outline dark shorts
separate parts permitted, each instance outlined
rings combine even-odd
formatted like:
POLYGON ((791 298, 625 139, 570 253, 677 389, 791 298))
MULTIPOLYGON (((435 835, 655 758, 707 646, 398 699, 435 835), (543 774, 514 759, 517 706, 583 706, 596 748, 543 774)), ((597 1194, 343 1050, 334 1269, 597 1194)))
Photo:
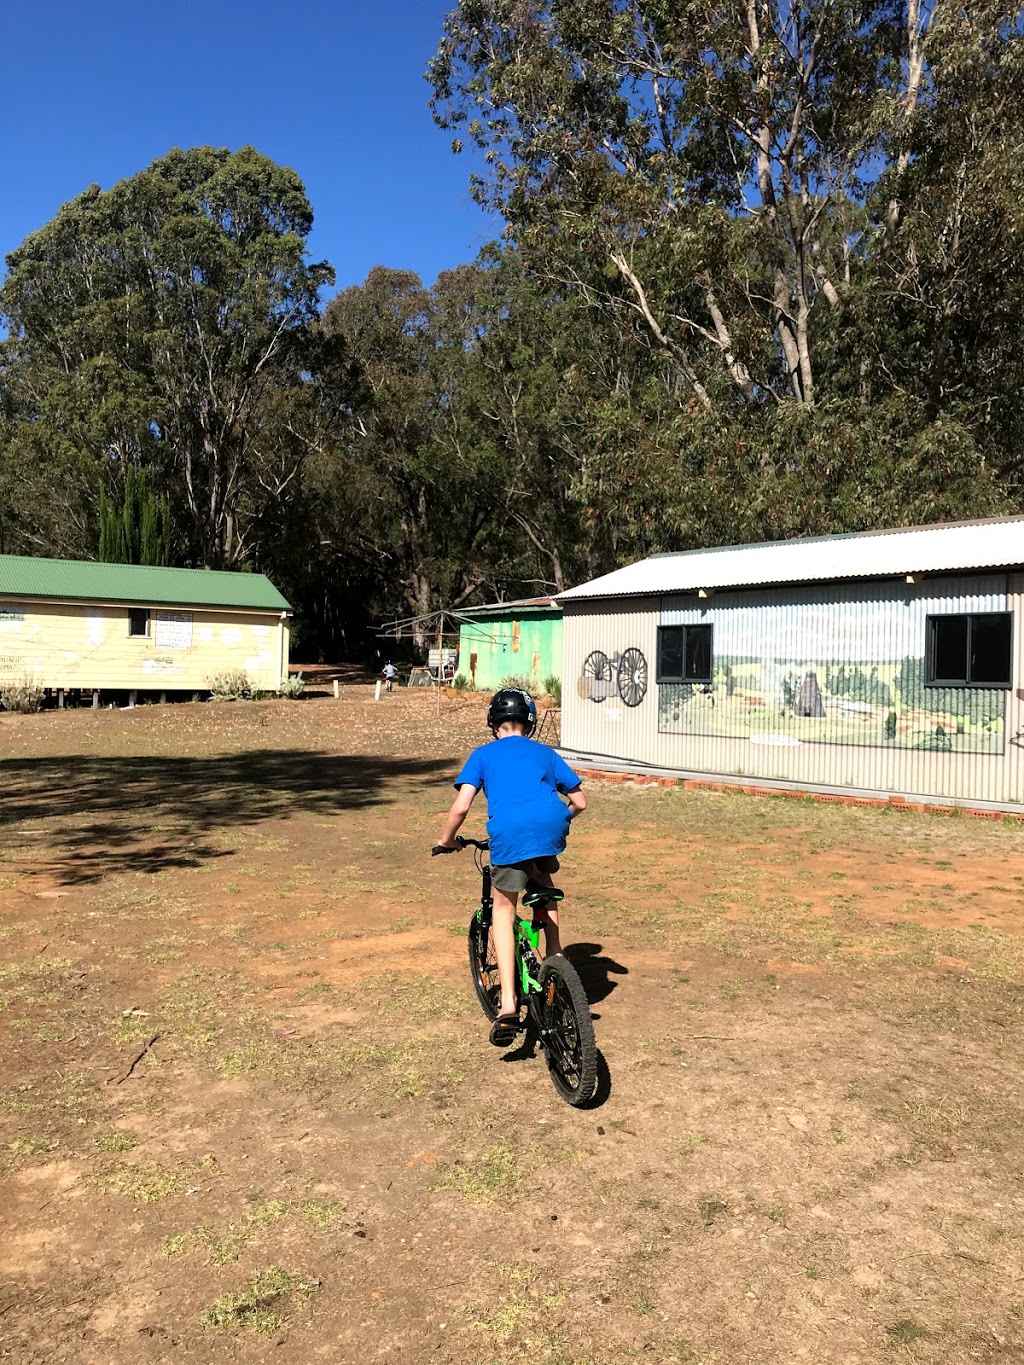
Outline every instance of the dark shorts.
POLYGON ((503 865, 493 865, 491 869, 492 885, 507 895, 511 895, 523 892, 526 888, 530 879, 538 872, 553 874, 558 871, 560 865, 557 857, 550 855, 526 861, 503 865))

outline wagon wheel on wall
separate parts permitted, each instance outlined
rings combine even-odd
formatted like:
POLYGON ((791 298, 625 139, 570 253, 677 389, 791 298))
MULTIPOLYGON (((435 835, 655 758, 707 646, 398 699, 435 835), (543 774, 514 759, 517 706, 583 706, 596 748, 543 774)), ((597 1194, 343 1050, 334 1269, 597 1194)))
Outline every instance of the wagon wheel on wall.
POLYGON ((597 702, 603 702, 608 696, 613 676, 612 664, 604 651, 596 650, 590 653, 583 662, 579 684, 579 691, 581 698, 597 702))
POLYGON ((617 679, 618 693, 625 705, 635 707, 641 703, 646 695, 648 683, 648 672, 646 658, 638 648, 630 648, 623 652, 618 665, 617 679))

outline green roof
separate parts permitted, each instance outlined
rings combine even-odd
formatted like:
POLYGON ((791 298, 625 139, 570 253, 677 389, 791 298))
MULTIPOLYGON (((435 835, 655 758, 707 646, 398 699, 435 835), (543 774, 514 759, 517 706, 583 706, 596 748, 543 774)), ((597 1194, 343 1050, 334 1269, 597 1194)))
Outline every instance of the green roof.
POLYGON ((288 611, 291 606, 265 575, 256 574, 62 560, 0 554, 0 596, 125 603, 230 607, 253 610, 288 611))

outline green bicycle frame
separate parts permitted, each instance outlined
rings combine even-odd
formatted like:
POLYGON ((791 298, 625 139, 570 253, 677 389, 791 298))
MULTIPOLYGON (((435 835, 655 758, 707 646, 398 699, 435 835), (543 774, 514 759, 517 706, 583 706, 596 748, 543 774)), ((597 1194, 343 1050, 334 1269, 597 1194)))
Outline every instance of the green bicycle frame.
MULTIPOLYGON (((532 994, 541 991, 540 981, 531 973, 531 967, 536 968, 540 959, 540 936, 542 926, 517 915, 515 921, 515 957, 521 995, 524 1001, 532 994)), ((486 864, 482 870, 483 879, 481 904, 476 917, 489 926, 493 923, 493 903, 490 867, 486 864)))
POLYGON ((541 927, 517 915, 515 924, 516 934, 516 960, 519 971, 522 996, 524 1001, 530 994, 541 991, 540 982, 531 974, 530 967, 538 961, 541 927))

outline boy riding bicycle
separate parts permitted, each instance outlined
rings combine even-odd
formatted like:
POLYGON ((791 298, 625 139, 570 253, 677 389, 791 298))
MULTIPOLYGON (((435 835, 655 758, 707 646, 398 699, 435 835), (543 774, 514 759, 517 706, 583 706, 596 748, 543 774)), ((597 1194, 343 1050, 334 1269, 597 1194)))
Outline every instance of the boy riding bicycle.
POLYGON ((455 836, 464 822, 477 792, 483 790, 487 798, 493 904, 493 933, 501 990, 501 1005, 490 1035, 495 1045, 506 1046, 514 1039, 519 1021, 515 990, 515 917, 519 895, 524 893, 524 904, 544 911, 546 949, 548 956, 561 952, 557 906, 562 894, 554 888, 551 874, 559 870, 558 854, 564 850, 570 821, 587 808, 579 777, 554 750, 531 739, 538 719, 532 696, 516 688, 498 690, 488 708, 487 723, 495 740, 472 751, 454 784, 458 791, 436 852, 456 852, 455 836), (550 888, 551 898, 542 894, 550 888))

